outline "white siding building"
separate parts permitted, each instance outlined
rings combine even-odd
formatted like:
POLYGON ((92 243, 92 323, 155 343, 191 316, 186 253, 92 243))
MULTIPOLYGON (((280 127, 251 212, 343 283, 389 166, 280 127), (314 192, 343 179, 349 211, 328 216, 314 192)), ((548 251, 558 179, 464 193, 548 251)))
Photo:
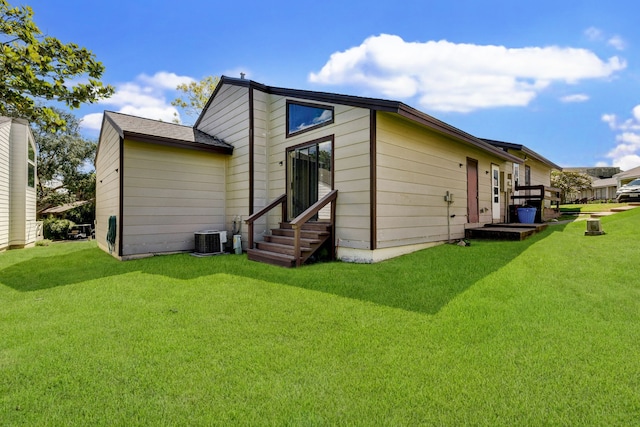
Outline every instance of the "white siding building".
POLYGON ((22 119, 5 117, 0 117, 0 251, 8 249, 19 248, 33 245, 36 240, 37 229, 36 214, 36 181, 37 173, 36 146, 28 122, 22 119))

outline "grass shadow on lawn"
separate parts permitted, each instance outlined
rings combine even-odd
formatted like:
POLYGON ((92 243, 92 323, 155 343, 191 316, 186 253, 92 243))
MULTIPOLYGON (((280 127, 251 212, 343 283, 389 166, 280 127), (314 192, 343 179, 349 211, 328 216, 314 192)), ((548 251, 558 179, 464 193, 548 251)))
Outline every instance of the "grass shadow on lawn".
POLYGON ((34 291, 74 284, 106 277, 138 272, 184 280, 207 276, 215 280, 215 274, 227 274, 307 289, 411 311, 434 314, 455 297, 483 278, 505 266, 529 247, 553 233, 562 231, 566 225, 554 225, 543 232, 524 241, 472 241, 471 246, 442 245, 375 264, 356 264, 337 262, 309 265, 296 269, 287 269, 249 261, 246 256, 224 255, 205 258, 199 258, 184 254, 154 257, 121 263, 91 244, 81 243, 77 250, 68 250, 58 255, 46 256, 34 252, 32 256, 0 269, 0 283, 22 292, 34 291))

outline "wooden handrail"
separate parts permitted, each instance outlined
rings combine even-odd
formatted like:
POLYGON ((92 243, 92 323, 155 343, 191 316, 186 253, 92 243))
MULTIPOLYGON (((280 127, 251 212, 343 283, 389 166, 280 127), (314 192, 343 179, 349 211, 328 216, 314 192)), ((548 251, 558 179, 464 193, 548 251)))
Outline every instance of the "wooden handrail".
POLYGON ((521 190, 525 191, 530 190, 539 190, 541 194, 530 195, 532 194, 524 195, 511 195, 511 200, 521 199, 530 200, 537 200, 541 202, 545 200, 549 200, 552 205, 555 201, 555 209, 559 211, 559 206, 561 200, 560 195, 561 190, 558 188, 542 185, 535 185, 523 186, 515 185, 515 191, 519 191, 521 190), (547 196, 547 193, 551 193, 551 195, 547 196))
POLYGON ((282 210, 282 222, 287 220, 287 194, 283 194, 275 199, 268 205, 257 212, 249 216, 245 221, 246 224, 248 224, 248 248, 253 250, 254 242, 254 222, 261 217, 278 205, 281 204, 282 210))
POLYGON ((332 203, 330 220, 331 224, 331 241, 332 249, 335 242, 334 234, 335 232, 335 201, 337 198, 338 190, 333 190, 316 202, 293 220, 289 223, 294 231, 294 256, 296 260, 296 266, 300 266, 301 253, 300 240, 301 230, 302 226, 318 213, 323 208, 328 204, 332 203))

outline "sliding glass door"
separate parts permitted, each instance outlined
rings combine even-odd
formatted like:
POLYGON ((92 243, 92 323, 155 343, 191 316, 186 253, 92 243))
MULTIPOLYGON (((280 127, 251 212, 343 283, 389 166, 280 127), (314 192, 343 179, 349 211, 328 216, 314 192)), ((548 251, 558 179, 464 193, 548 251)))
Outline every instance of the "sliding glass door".
MULTIPOLYGON (((331 191, 333 186, 333 138, 310 142, 300 146, 293 147, 287 150, 287 164, 288 186, 289 191, 288 198, 289 203, 288 211, 291 218, 295 218, 325 195, 331 191)), ((328 208, 321 210, 315 220, 330 219, 330 212, 328 208)))

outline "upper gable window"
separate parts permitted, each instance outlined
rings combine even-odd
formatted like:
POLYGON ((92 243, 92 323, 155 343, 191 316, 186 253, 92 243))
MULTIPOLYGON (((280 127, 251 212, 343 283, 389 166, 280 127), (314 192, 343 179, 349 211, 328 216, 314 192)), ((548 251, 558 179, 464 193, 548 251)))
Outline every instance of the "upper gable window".
POLYGON ((297 103, 287 101, 287 137, 314 129, 334 122, 334 110, 332 106, 323 106, 311 104, 297 103))

